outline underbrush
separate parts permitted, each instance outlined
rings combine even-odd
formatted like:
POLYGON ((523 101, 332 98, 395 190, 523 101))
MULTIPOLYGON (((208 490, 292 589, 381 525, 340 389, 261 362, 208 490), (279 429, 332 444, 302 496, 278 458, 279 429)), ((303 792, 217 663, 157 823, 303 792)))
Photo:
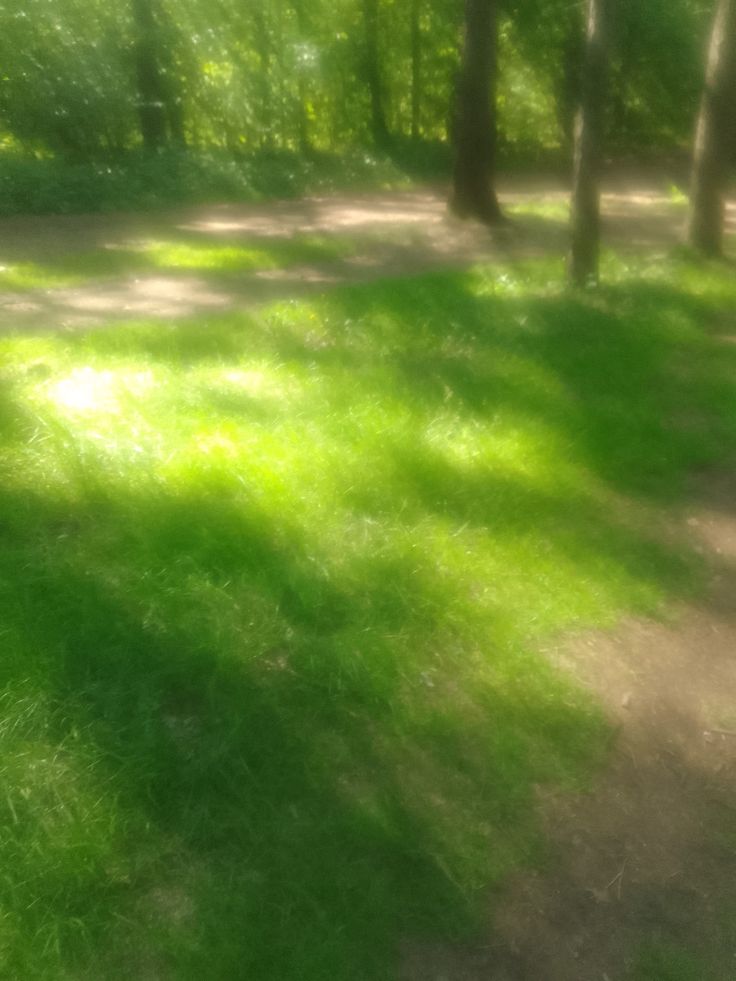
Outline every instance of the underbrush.
POLYGON ((154 153, 139 151, 104 160, 74 163, 60 158, 35 158, 8 153, 0 154, 0 215, 70 213, 139 209, 223 201, 248 202, 360 187, 366 189, 405 186, 408 180, 404 172, 389 160, 366 151, 352 151, 340 155, 315 153, 308 155, 278 151, 243 154, 213 151, 172 150, 154 153))
POLYGON ((0 961, 8 977, 156 977, 309 981, 325 978, 394 979, 402 940, 469 938, 487 922, 490 889, 517 865, 544 860, 533 809, 538 786, 581 787, 604 754, 609 735, 595 705, 536 653, 547 639, 570 629, 611 625, 624 613, 657 614, 671 599, 695 595, 699 582, 699 559, 663 531, 689 471, 720 460, 736 448, 736 346, 725 344, 736 287, 719 268, 653 264, 639 274, 611 262, 608 287, 586 295, 561 291, 558 264, 536 264, 339 289, 310 302, 284 302, 262 312, 170 324, 136 323, 103 331, 10 337, 0 340, 0 595, 2 634, 0 961))

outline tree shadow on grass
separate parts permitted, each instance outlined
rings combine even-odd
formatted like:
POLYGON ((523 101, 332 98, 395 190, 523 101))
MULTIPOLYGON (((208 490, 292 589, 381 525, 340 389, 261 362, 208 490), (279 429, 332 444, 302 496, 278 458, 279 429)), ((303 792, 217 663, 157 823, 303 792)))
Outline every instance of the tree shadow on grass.
MULTIPOLYGON (((338 292, 307 309, 285 307, 259 318, 226 318, 210 327, 155 328, 64 338, 65 351, 102 359, 138 355, 186 373, 207 364, 245 366, 255 357, 323 379, 319 394, 342 450, 359 441, 358 463, 343 452, 334 503, 353 518, 389 529, 362 542, 348 523, 339 563, 323 538, 328 534, 213 479, 194 491, 111 480, 68 494, 18 478, 2 491, 1 585, 8 653, 3 680, 10 696, 4 758, 22 761, 7 778, 5 868, 20 870, 4 890, 16 937, 8 967, 18 975, 58 976, 59 966, 113 978, 127 976, 289 979, 396 978, 396 953, 403 936, 470 936, 484 921, 487 885, 539 852, 532 803, 535 783, 578 781, 605 746, 606 733, 591 705, 527 650, 530 637, 688 594, 693 564, 680 543, 660 542, 652 516, 673 501, 687 469, 734 446, 734 352, 718 353, 696 325, 717 309, 705 299, 641 282, 586 296, 513 296, 464 274, 338 292), (378 429, 351 420, 348 408, 400 404, 412 422, 378 429), (451 529, 442 548, 424 540, 440 521, 451 529), (498 590, 515 563, 529 564, 526 577, 498 590), (695 431, 675 415, 696 409, 695 431)), ((267 425, 267 410, 247 400, 222 403, 214 391, 211 409, 267 425)), ((2 449, 14 452, 26 424, 8 394, 2 449)))
MULTIPOLYGON (((47 949, 38 961, 10 960, 9 970, 26 970, 97 970, 105 976, 311 978, 392 978, 401 935, 420 930, 450 937, 478 925, 480 889, 536 849, 529 799, 534 781, 576 774, 600 745, 602 729, 583 703, 550 695, 540 674, 538 692, 491 684, 463 698, 462 714, 449 710, 454 693, 423 688, 418 666, 376 623, 370 606, 388 567, 359 572, 369 602, 327 582, 316 583, 297 533, 218 499, 99 501, 74 508, 38 494, 3 493, 3 591, 6 629, 17 657, 4 663, 5 692, 22 688, 46 712, 35 725, 9 714, 4 752, 17 755, 16 731, 28 755, 36 742, 54 748, 54 759, 38 762, 50 800, 35 802, 31 776, 7 781, 5 862, 13 885, 6 902, 19 937, 45 937, 55 920, 57 959, 47 949), (89 809, 76 785, 86 779, 108 804, 101 815, 89 809), (272 631, 252 627, 257 618, 274 620, 272 631)), ((397 597, 408 595, 399 562, 390 569, 397 597)), ((395 610, 389 628, 416 615, 407 607, 395 610)))
POLYGON ((566 442, 570 455, 611 487, 648 500, 676 496, 688 468, 727 454, 736 440, 736 345, 712 343, 714 335, 730 336, 731 320, 727 312, 734 296, 715 291, 707 295, 632 277, 590 295, 548 291, 544 281, 534 283, 526 263, 499 288, 492 270, 485 281, 474 274, 452 274, 367 289, 332 291, 324 305, 338 326, 342 322, 371 324, 361 345, 338 340, 315 358, 342 357, 343 345, 355 366, 369 345, 391 345, 396 385, 409 398, 437 406, 457 398, 464 413, 488 424, 504 411, 548 430, 551 438, 566 442))

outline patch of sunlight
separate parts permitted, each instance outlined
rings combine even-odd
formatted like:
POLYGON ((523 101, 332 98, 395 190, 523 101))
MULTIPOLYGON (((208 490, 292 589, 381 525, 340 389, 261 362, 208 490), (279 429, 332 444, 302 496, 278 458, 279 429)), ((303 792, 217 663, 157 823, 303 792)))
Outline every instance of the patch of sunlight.
POLYGON ((240 392, 249 397, 271 401, 288 400, 300 392, 301 388, 293 375, 281 374, 277 371, 255 367, 247 370, 239 369, 226 371, 211 377, 211 383, 221 385, 223 389, 240 392))
POLYGON ((565 200, 545 200, 541 199, 536 201, 530 201, 510 206, 507 210, 512 215, 536 217, 559 221, 566 221, 569 216, 569 202, 565 200))
POLYGON ((196 447, 199 452, 209 456, 224 456, 231 459, 237 458, 242 453, 242 447, 237 439, 233 435, 229 435, 221 430, 204 431, 196 437, 196 447))
POLYGON ((199 246, 181 243, 163 242, 146 242, 141 249, 157 267, 172 269, 242 271, 273 267, 278 264, 270 250, 255 247, 233 246, 215 246, 209 245, 199 246))
POLYGON ((96 414, 119 414, 121 410, 121 397, 125 396, 139 399, 145 396, 156 384, 152 371, 141 371, 124 373, 107 370, 97 370, 89 366, 73 369, 71 374, 50 384, 46 390, 51 401, 63 409, 74 412, 96 414))
POLYGON ((288 239, 275 238, 231 245, 161 241, 147 241, 140 246, 142 252, 158 268, 220 271, 229 272, 277 269, 304 262, 330 261, 355 252, 356 244, 350 237, 329 235, 298 235, 288 239))
POLYGON ((0 289, 15 291, 70 288, 98 279, 165 271, 241 272, 278 269, 301 263, 330 261, 354 254, 359 245, 353 238, 343 235, 298 235, 288 239, 270 238, 232 244, 167 240, 145 240, 124 242, 81 252, 68 252, 36 261, 9 262, 0 265, 0 289))
POLYGON ((0 289, 20 290, 61 288, 76 285, 80 280, 80 276, 57 270, 50 266, 42 264, 29 262, 6 265, 0 265, 0 289))

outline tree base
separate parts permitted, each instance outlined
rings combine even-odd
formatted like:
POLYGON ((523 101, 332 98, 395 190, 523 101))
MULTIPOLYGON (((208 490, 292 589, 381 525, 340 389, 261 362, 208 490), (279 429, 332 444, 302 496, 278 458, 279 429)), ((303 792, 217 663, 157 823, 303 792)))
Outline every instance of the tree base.
POLYGON ((485 201, 479 202, 466 199, 453 195, 450 200, 448 206, 451 213, 456 217, 462 220, 475 220, 487 226, 501 226, 510 224, 509 220, 504 214, 498 204, 493 201, 485 201))

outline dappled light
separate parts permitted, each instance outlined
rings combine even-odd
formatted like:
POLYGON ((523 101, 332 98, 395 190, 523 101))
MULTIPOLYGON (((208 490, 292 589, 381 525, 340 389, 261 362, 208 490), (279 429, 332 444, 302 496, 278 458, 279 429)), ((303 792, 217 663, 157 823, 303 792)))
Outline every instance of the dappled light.
POLYGON ((181 0, 6 0, 0 7, 0 980, 58 981, 733 981, 736 931, 736 196, 732 116, 736 98, 736 0, 464 0, 181 0))
POLYGON ((734 284, 714 267, 708 280, 683 264, 638 277, 620 267, 618 282, 595 296, 570 296, 552 287, 549 265, 529 262, 500 275, 487 269, 335 290, 310 302, 283 302, 258 313, 165 325, 145 321, 110 331, 4 338, 2 424, 6 721, 3 732, 5 772, 6 862, 23 861, 23 884, 3 893, 15 974, 55 970, 57 956, 101 975, 163 969, 226 978, 237 972, 276 978, 391 976, 402 937, 423 932, 447 938, 472 934, 484 917, 483 889, 541 847, 530 803, 538 781, 580 785, 603 750, 607 731, 590 700, 534 653, 538 640, 562 629, 612 622, 624 612, 655 613, 664 601, 691 596, 699 580, 700 558, 663 533, 663 515, 686 472, 736 446, 736 357, 706 333, 734 284), (702 427, 679 427, 676 412, 683 403, 702 413, 702 427), (49 936, 38 956, 25 939, 49 936))
MULTIPOLYGON (((7 222, 0 274, 0 330, 86 327, 138 316, 168 318, 210 313, 219 310, 248 310, 278 298, 306 296, 328 285, 415 274, 428 269, 460 267, 490 259, 512 264, 564 248, 568 207, 561 189, 541 193, 536 180, 507 181, 502 190, 514 223, 506 230, 492 236, 486 228, 464 224, 448 215, 442 194, 419 191, 349 198, 319 198, 272 207, 225 206, 152 218, 147 229, 143 218, 115 218, 107 226, 98 219, 58 218, 54 227, 41 232, 35 220, 7 222)), ((680 234, 684 216, 677 196, 633 182, 604 195, 604 209, 611 246, 632 257, 650 248, 666 249, 680 234)))

